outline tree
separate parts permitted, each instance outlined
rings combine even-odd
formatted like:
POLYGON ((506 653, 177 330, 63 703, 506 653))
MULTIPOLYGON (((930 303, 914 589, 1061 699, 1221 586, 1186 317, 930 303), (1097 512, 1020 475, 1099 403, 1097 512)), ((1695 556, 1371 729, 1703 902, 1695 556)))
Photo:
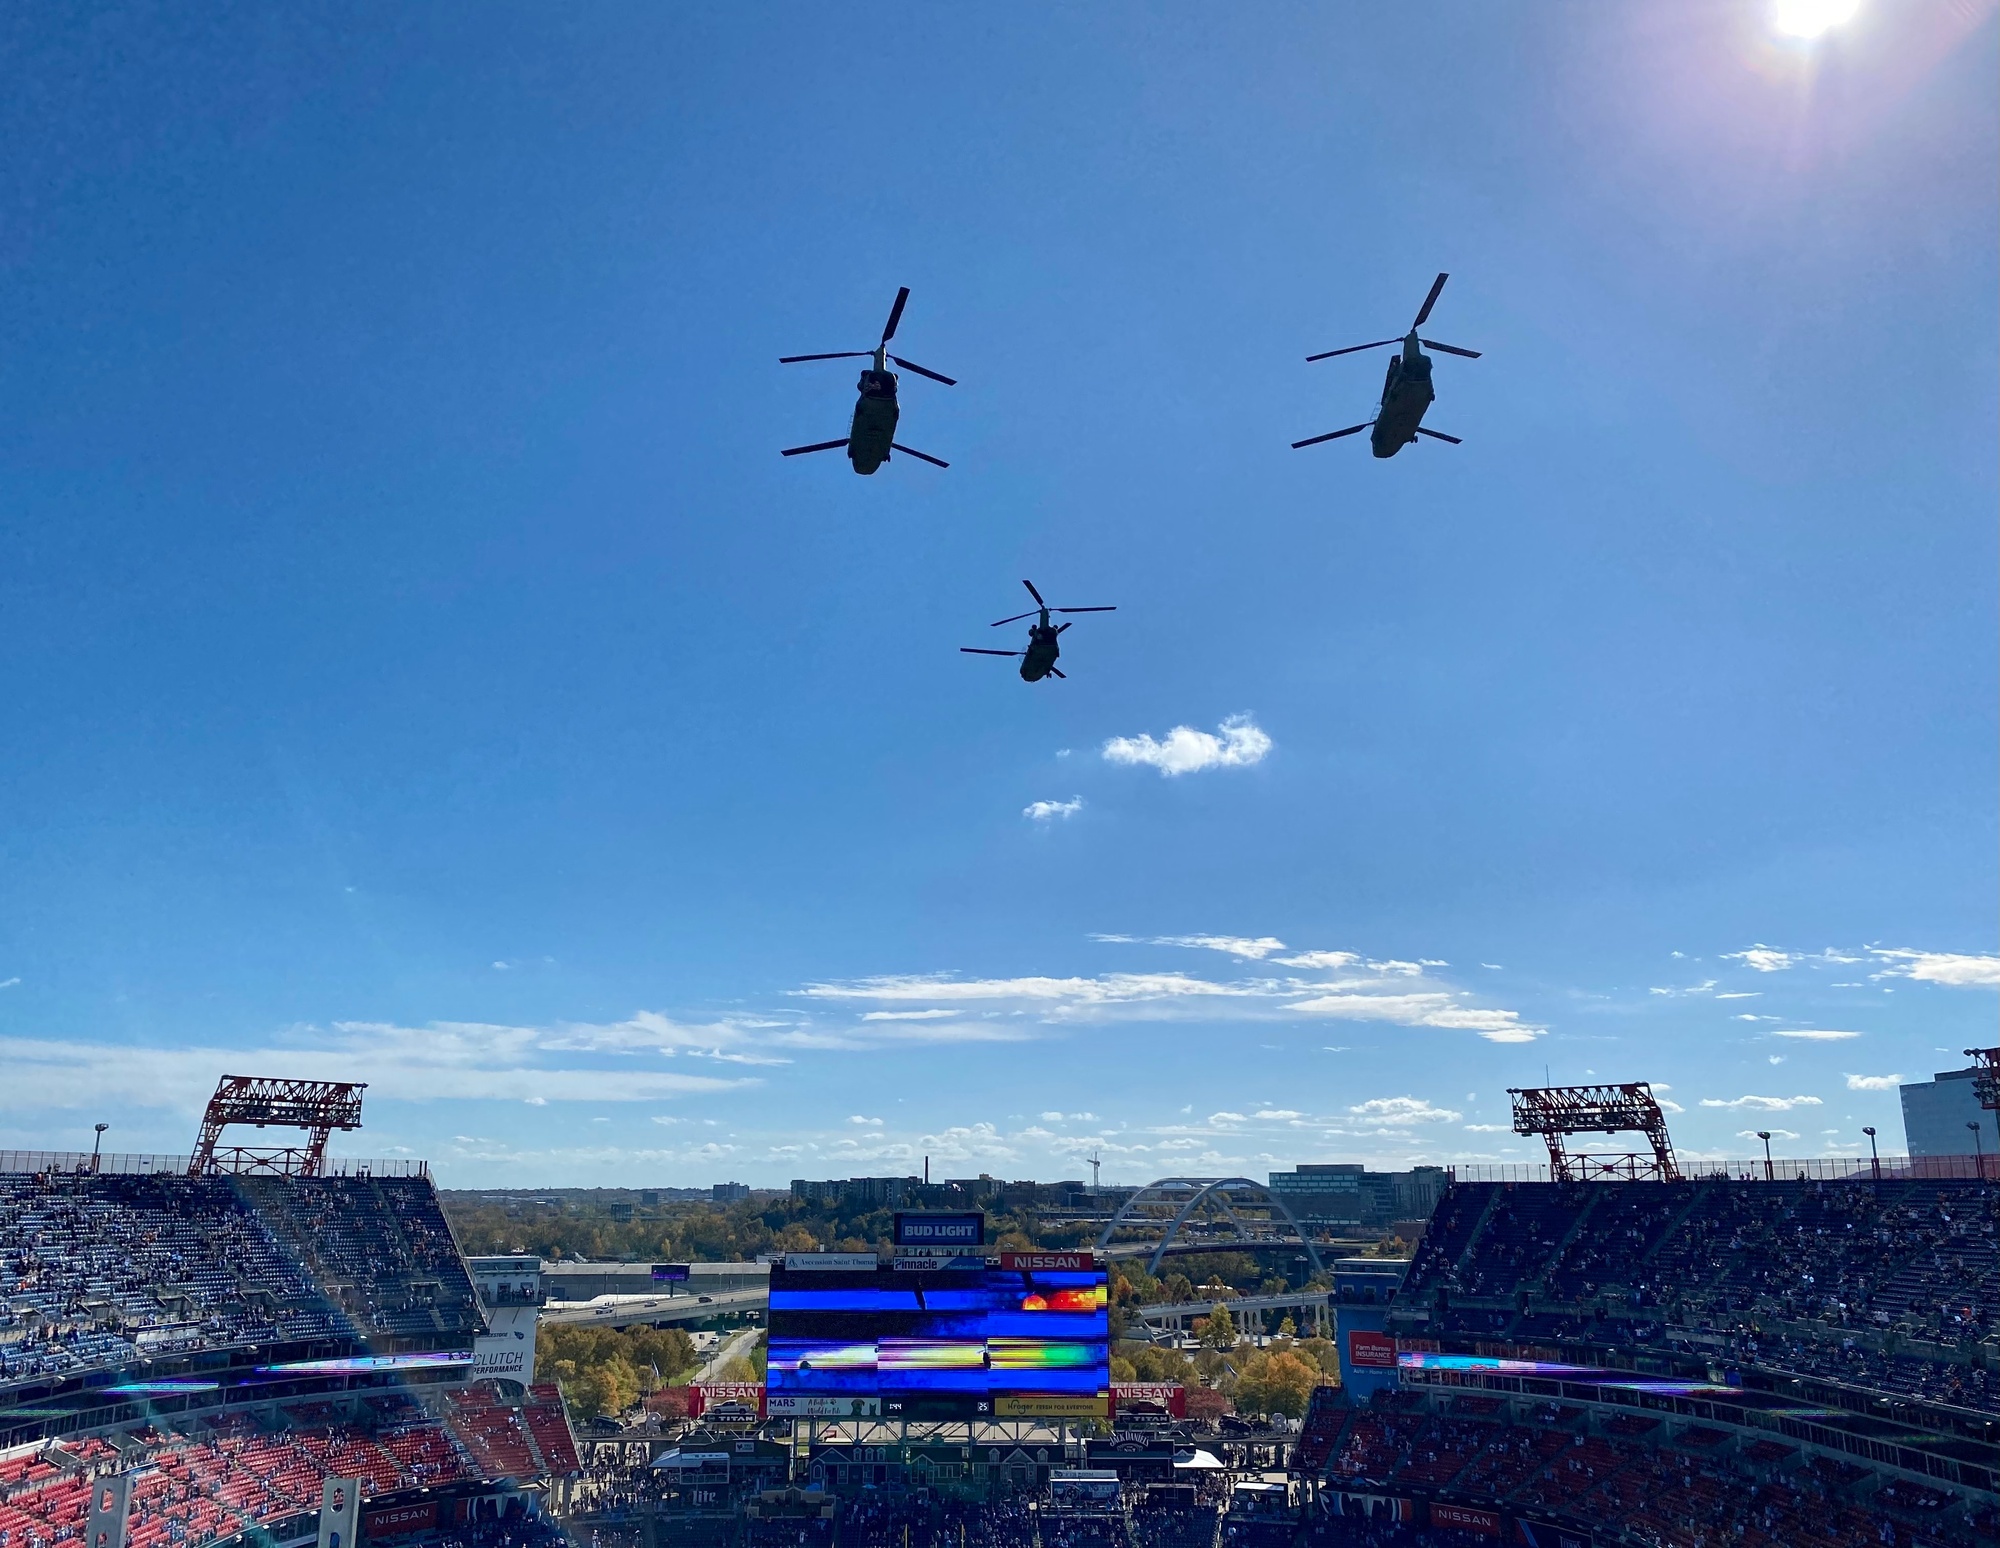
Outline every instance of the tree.
POLYGON ((1236 1324, 1227 1306, 1217 1301, 1206 1319, 1200 1319, 1199 1336, 1203 1344, 1218 1351, 1232 1349, 1238 1341, 1236 1324))
POLYGON ((1192 1281, 1183 1273, 1176 1272, 1167 1275, 1164 1281, 1167 1302, 1174 1304, 1185 1304, 1194 1299, 1194 1291, 1192 1281))
POLYGON ((1140 1380, 1134 1361, 1114 1353, 1110 1358, 1109 1367, 1111 1380, 1116 1383, 1132 1383, 1140 1380))
POLYGON ((1290 1351, 1258 1352, 1250 1357, 1239 1376, 1234 1397, 1240 1411, 1258 1413, 1281 1413, 1293 1418, 1303 1415, 1313 1387, 1324 1383, 1324 1378, 1317 1366, 1290 1351))

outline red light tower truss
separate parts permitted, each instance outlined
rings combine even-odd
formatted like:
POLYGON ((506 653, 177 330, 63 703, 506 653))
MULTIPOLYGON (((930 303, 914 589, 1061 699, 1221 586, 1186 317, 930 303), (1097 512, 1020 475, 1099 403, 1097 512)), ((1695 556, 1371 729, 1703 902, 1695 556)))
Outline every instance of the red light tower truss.
POLYGON ((1646 1082, 1555 1088, 1511 1088, 1514 1132, 1524 1135, 1539 1135, 1547 1141, 1553 1180, 1570 1181, 1615 1179, 1673 1181, 1681 1177, 1660 1106, 1646 1082), (1651 1146, 1651 1157, 1637 1151, 1612 1154, 1569 1153, 1565 1136, 1592 1133, 1616 1134, 1625 1132, 1644 1133, 1651 1146))
POLYGON ((222 1173, 265 1173, 290 1176, 316 1176, 322 1171, 330 1132, 361 1128, 362 1094, 367 1084, 224 1075, 208 1104, 188 1176, 222 1173), (217 1146, 225 1128, 233 1123, 306 1129, 309 1137, 303 1146, 217 1146))
POLYGON ((1987 1110, 2000 1112, 2000 1047, 1983 1049, 1967 1049, 1962 1052, 1975 1063, 1974 1088, 1976 1097, 1981 1106, 1987 1110))

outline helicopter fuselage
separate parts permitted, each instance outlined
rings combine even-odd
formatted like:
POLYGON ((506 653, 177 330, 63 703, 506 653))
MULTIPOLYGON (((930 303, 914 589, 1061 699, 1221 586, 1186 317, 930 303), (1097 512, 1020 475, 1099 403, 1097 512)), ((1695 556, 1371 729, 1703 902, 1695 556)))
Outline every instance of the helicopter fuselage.
POLYGON ((1431 380, 1432 360, 1422 352, 1414 332, 1403 341, 1402 350, 1390 360, 1376 420, 1371 430, 1371 445, 1375 458, 1388 458, 1416 439, 1419 425, 1435 396, 1431 380))
POLYGON ((870 476, 890 457, 899 415, 896 373, 887 369, 879 352, 873 364, 861 372, 857 386, 859 394, 851 423, 848 452, 855 473, 870 476))
POLYGON ((1061 630, 1048 624, 1048 615, 1046 609, 1041 615, 1041 621, 1030 626, 1028 647, 1023 656, 1019 670, 1022 680, 1033 683, 1049 675, 1060 655, 1058 636, 1061 630))

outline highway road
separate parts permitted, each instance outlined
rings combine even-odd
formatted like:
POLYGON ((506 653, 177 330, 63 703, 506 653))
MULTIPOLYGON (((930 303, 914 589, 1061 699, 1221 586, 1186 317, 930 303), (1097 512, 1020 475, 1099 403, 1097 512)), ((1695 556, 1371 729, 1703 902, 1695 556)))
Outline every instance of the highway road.
POLYGON ((698 1321, 728 1313, 763 1312, 768 1308, 768 1291, 762 1287, 705 1295, 606 1295, 587 1302, 555 1302, 543 1307, 538 1320, 545 1325, 585 1325, 617 1327, 639 1324, 668 1324, 698 1321))

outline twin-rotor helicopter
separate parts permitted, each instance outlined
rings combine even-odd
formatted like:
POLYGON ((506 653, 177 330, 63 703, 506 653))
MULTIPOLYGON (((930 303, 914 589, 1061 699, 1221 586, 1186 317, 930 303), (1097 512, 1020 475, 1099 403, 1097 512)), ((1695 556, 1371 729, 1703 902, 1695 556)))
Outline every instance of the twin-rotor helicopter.
POLYGON ((899 418, 897 374, 887 368, 889 362, 950 387, 957 381, 899 357, 887 354, 886 346, 894 337, 910 294, 909 287, 900 287, 878 344, 872 350, 824 353, 780 358, 783 364, 847 358, 870 358, 872 363, 860 373, 857 400, 847 438, 786 449, 780 454, 787 457, 844 447, 856 474, 871 475, 897 451, 944 469, 950 465, 943 460, 893 441, 899 418))
POLYGON ((1419 337, 1447 280, 1448 274, 1439 272, 1408 333, 1400 339, 1387 339, 1307 356, 1308 363, 1400 343, 1401 351, 1390 359, 1376 417, 1371 421, 1292 443, 1294 450, 1370 430, 1373 455, 1379 459, 1388 458, 1421 436, 1459 445, 1462 438, 1424 427, 1421 422, 1435 395, 1431 382, 1432 362, 1422 347, 1467 358, 1480 358, 1480 352, 1419 337))
POLYGON ((970 647, 960 647, 962 653, 1022 658, 1019 673, 1023 680, 1032 683, 1049 676, 1066 680, 1066 675, 1054 664, 1060 655, 1059 636, 1072 625, 1067 621, 1059 625, 1050 625, 1051 613, 1069 614, 1115 611, 1116 606, 1070 607, 1053 608, 1047 604, 1032 582, 1024 578, 1023 584, 1037 603, 1037 609, 994 622, 991 627, 1000 627, 1030 617, 1037 617, 1038 621, 1030 626, 1028 645, 1024 652, 970 647))
MULTIPOLYGON (((1390 360, 1375 419, 1293 443, 1294 450, 1370 430, 1374 456, 1386 459, 1421 436, 1457 445, 1462 439, 1424 426, 1422 421, 1435 396, 1431 381, 1432 361, 1425 348, 1476 360, 1480 352, 1419 337, 1449 276, 1439 272, 1406 335, 1307 356, 1308 363, 1390 345, 1402 346, 1390 360)), ((900 287, 877 345, 873 349, 781 357, 780 364, 851 358, 869 358, 857 384, 858 395, 847 437, 783 450, 783 457, 844 448, 856 474, 871 475, 897 451, 944 469, 949 463, 894 440, 900 415, 897 374, 887 368, 891 364, 951 387, 957 381, 886 351, 901 320, 911 290, 900 287)), ((995 622, 993 628, 1034 616, 1026 650, 1014 651, 961 646, 962 653, 1020 658, 1019 675, 1028 682, 1067 677, 1055 664, 1060 655, 1059 637, 1071 623, 1051 624, 1051 613, 1115 612, 1116 607, 1051 608, 1031 582, 1023 581, 1037 609, 995 622)))

